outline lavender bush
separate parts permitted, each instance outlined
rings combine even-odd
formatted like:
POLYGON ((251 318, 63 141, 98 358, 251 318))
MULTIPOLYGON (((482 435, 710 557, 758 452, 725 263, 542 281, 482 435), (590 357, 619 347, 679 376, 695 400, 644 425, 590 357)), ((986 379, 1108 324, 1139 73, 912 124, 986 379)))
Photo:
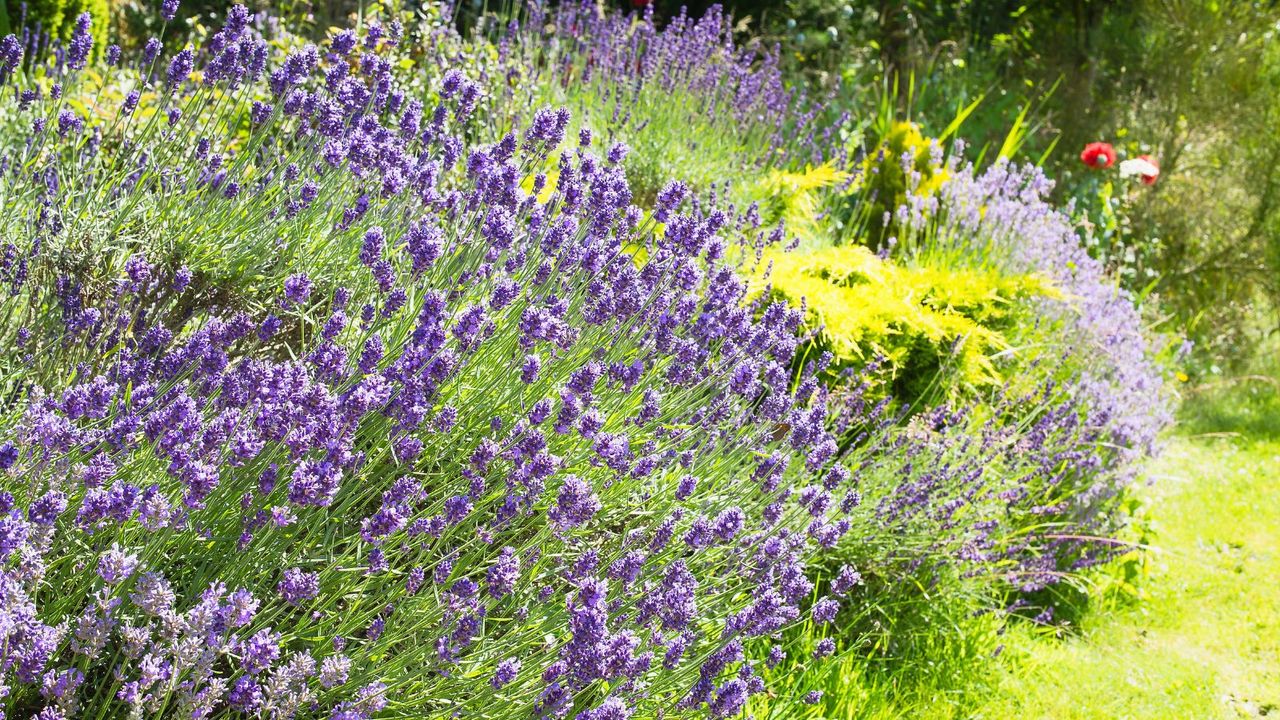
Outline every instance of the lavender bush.
POLYGON ((1045 299, 1040 315, 1056 330, 1046 338, 1079 375, 1076 390, 1094 425, 1108 433, 1109 442, 1122 457, 1120 465, 1129 467, 1132 461, 1155 451, 1160 431, 1170 422, 1169 402, 1156 356, 1160 341, 1149 339, 1133 297, 1106 274, 1101 263, 1089 256, 1076 233, 1069 211, 1057 210, 1045 199, 1053 184, 1035 167, 1016 167, 1002 161, 983 171, 951 161, 947 170, 949 179, 932 195, 909 194, 906 205, 898 209, 903 248, 915 256, 944 255, 952 262, 969 262, 1040 274, 1061 290, 1061 297, 1045 299))
MULTIPOLYGON (((574 115, 572 133, 585 129, 607 144, 622 142, 629 146, 628 174, 639 195, 649 202, 674 175, 701 192, 732 181, 744 190, 754 177, 770 169, 831 161, 843 164, 850 158, 847 137, 853 131, 850 112, 838 110, 839 83, 819 93, 787 82, 780 67, 780 47, 764 47, 757 39, 741 42, 741 27, 717 5, 697 19, 683 15, 658 21, 651 5, 636 13, 601 12, 594 2, 545 3, 535 1, 514 3, 504 12, 483 15, 465 37, 430 13, 427 20, 407 20, 414 42, 409 55, 423 65, 444 64, 460 67, 489 90, 482 102, 489 127, 502 129, 527 121, 531 110, 546 105, 569 107, 574 115)), ((448 17, 451 5, 445 4, 440 13, 448 17)))
MULTIPOLYGON (((15 210, 0 218, 4 405, 0 417, 0 692, 6 717, 567 717, 587 719, 739 715, 789 649, 783 631, 813 618, 822 628, 809 653, 815 663, 857 642, 832 622, 877 602, 838 548, 869 547, 856 561, 882 578, 944 563, 993 586, 1037 588, 1100 551, 1080 540, 1106 514, 1067 511, 1080 486, 1058 480, 1107 466, 1100 428, 1082 420, 1082 400, 1113 375, 1090 376, 1082 392, 1052 383, 1013 389, 992 405, 934 409, 906 423, 853 372, 822 384, 829 357, 802 357, 808 338, 801 310, 747 296, 746 282, 765 247, 786 242, 784 229, 763 226, 757 208, 670 181, 641 206, 631 190, 627 148, 587 128, 566 108, 542 107, 523 120, 488 115, 513 81, 433 66, 412 73, 402 61, 407 31, 396 22, 336 32, 318 47, 285 35, 272 45, 239 5, 200 47, 165 47, 164 36, 85 71, 78 34, 63 53, 35 54, 15 38, 0 39, 2 203, 15 210), (1039 409, 1027 424, 1010 407, 1039 409)), ((780 81, 774 68, 727 48, 723 20, 716 16, 612 42, 609 58, 640 58, 652 87, 707 99, 697 112, 727 112, 769 150, 800 122, 751 88, 780 81), (738 58, 717 81, 674 61, 691 48, 738 58)), ((601 43, 624 21, 564 9, 553 23, 601 43)), ((618 83, 631 60, 592 65, 618 83)), ((413 51, 448 54, 446 33, 413 51)), ((575 84, 568 61, 551 76, 575 84)))

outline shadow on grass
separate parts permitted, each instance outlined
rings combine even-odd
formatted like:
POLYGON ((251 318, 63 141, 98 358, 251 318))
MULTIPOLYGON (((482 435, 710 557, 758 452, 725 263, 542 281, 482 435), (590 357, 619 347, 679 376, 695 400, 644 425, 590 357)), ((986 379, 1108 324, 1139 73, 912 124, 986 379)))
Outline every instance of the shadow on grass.
POLYGON ((1179 428, 1182 434, 1190 436, 1209 435, 1237 436, 1242 439, 1261 440, 1280 440, 1280 374, 1261 374, 1236 377, 1193 388, 1186 394, 1179 415, 1179 428))

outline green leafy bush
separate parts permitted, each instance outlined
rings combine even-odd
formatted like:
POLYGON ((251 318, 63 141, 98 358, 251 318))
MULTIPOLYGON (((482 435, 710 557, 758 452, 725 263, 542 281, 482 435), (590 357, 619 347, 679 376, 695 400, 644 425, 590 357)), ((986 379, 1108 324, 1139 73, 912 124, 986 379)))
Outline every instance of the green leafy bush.
POLYGON ((93 22, 94 51, 100 53, 105 46, 110 21, 111 9, 110 0, 24 0, 6 0, 0 7, 0 34, 17 30, 21 26, 32 28, 38 27, 56 38, 63 39, 69 38, 77 16, 84 12, 89 12, 93 22))

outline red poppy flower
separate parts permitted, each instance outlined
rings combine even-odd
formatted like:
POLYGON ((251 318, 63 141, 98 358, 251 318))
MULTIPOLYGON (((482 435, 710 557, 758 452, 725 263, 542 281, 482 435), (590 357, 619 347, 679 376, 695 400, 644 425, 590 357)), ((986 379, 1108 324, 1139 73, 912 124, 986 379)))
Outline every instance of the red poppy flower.
POLYGON ((1080 156, 1083 163, 1092 169, 1101 169, 1110 168, 1116 160, 1116 154, 1114 148, 1110 144, 1102 142, 1095 142, 1086 145, 1080 156))

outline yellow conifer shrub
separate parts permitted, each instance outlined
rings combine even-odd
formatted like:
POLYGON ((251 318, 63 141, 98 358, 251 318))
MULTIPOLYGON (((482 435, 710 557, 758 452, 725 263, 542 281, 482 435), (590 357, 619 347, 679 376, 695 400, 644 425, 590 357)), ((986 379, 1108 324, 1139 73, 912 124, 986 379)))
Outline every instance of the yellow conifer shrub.
POLYGON ((839 366, 863 366, 878 356, 884 358, 883 377, 898 396, 917 396, 940 379, 949 396, 1003 382, 998 356, 1011 350, 1010 333, 1017 326, 1019 310, 1037 297, 1055 294, 1045 280, 1033 275, 1005 275, 995 270, 925 266, 904 267, 881 258, 863 246, 840 246, 805 252, 769 251, 752 280, 754 295, 767 290, 796 307, 804 306, 811 326, 819 329, 816 340, 819 349, 832 351, 839 366))

